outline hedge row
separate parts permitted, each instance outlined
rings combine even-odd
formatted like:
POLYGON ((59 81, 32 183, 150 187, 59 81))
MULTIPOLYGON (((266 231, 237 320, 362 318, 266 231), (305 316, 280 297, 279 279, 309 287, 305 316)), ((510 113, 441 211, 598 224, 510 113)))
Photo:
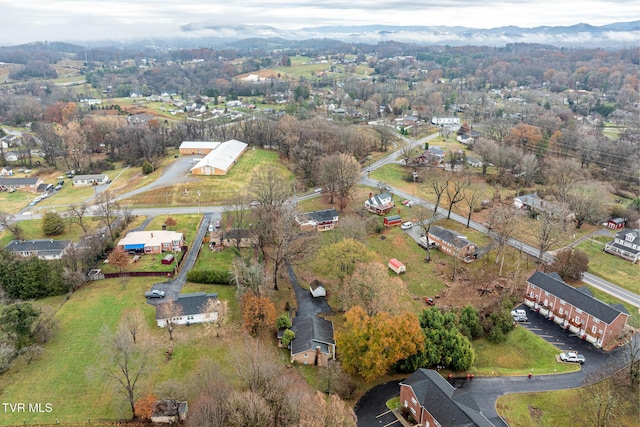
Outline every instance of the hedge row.
POLYGON ((188 272, 187 276, 187 280, 191 282, 198 283, 208 284, 231 285, 231 279, 230 275, 228 271, 218 270, 197 270, 193 269, 188 272))

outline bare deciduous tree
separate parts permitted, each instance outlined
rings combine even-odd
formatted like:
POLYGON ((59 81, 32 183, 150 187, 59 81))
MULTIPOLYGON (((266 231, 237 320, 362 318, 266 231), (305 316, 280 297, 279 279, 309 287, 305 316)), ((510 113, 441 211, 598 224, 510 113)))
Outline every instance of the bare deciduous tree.
POLYGON ((558 219, 549 213, 543 212, 538 215, 538 220, 537 225, 534 230, 534 237, 536 240, 539 249, 538 262, 542 264, 544 253, 548 251, 554 243, 562 239, 563 230, 562 221, 558 219))
POLYGON ((135 404, 139 393, 139 381, 143 378, 146 373, 147 367, 147 360, 146 353, 142 350, 136 348, 128 331, 120 327, 114 336, 107 331, 102 333, 104 337, 103 341, 108 344, 112 359, 112 363, 104 368, 105 376, 115 384, 116 388, 120 390, 126 397, 132 412, 132 418, 136 419, 135 404))
POLYGON ((335 196, 339 199, 339 205, 340 209, 344 209, 350 197, 352 191, 360 177, 360 167, 357 161, 353 156, 341 153, 337 153, 326 157, 321 160, 320 169, 320 182, 325 192, 330 196, 330 203, 334 203, 335 196))
POLYGON ((23 240, 23 230, 15 220, 14 216, 3 211, 0 211, 0 227, 7 229, 14 237, 17 240, 23 240))
POLYGON ((85 221, 88 213, 89 207, 85 202, 80 204, 71 204, 67 211, 67 221, 71 224, 75 224, 79 225, 82 229, 84 234, 87 234, 87 225, 85 221))
POLYGON ((500 266, 499 275, 502 276, 502 271, 506 254, 506 250, 509 240, 513 235, 520 221, 521 211, 517 210, 512 206, 499 206, 492 209, 490 216, 490 222, 493 226, 493 230, 497 234, 498 248, 498 252, 496 256, 496 263, 500 262, 500 266))
POLYGON ((453 206, 463 200, 465 196, 465 188, 469 186, 469 180, 467 176, 458 175, 454 178, 452 177, 448 180, 448 184, 445 190, 447 197, 449 206, 448 207, 448 212, 447 219, 451 218, 450 217, 453 206))
POLYGON ((100 219, 101 224, 109 230, 110 239, 113 240, 114 236, 115 223, 120 214, 118 212, 119 208, 119 203, 112 196, 109 191, 105 191, 98 194, 95 198, 95 204, 96 214, 100 219))
POLYGON ((173 337, 175 321, 174 319, 181 317, 183 315, 183 311, 182 306, 177 303, 173 298, 169 297, 166 301, 157 305, 156 308, 159 312, 160 318, 165 319, 165 327, 168 331, 170 340, 173 340, 173 337))

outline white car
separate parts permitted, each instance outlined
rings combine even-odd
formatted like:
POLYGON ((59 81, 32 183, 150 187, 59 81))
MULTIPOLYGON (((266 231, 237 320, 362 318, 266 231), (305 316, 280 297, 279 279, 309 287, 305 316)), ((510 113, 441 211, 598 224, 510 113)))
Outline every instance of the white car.
POLYGON ((583 364, 585 361, 585 357, 581 354, 579 354, 575 352, 562 352, 564 353, 560 353, 560 359, 565 362, 571 362, 583 364))
POLYGON ((408 221, 401 224, 401 229, 406 230, 412 228, 413 226, 412 222, 408 221))

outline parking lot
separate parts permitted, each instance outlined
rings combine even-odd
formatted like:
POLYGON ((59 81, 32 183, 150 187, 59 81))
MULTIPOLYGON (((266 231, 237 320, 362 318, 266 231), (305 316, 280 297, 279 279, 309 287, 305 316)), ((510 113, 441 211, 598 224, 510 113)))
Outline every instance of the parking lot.
POLYGON ((517 309, 523 309, 527 312, 528 322, 519 322, 517 327, 524 327, 558 348, 558 353, 566 351, 575 351, 584 355, 587 360, 583 366, 585 373, 589 373, 595 371, 604 364, 608 363, 613 356, 613 352, 605 352, 582 339, 575 334, 562 328, 551 320, 521 304, 517 309))

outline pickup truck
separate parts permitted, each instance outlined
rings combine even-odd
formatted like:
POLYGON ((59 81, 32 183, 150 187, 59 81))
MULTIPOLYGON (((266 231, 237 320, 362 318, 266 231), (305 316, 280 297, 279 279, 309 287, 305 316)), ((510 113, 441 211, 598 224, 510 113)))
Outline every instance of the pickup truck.
POLYGON ((583 364, 585 361, 585 357, 581 354, 579 354, 575 352, 563 352, 561 353, 560 354, 560 359, 565 362, 573 362, 583 364))
POLYGON ((164 298, 165 296, 165 292, 163 291, 157 290, 153 290, 151 291, 145 292, 145 294, 144 294, 147 299, 152 298, 164 298))

